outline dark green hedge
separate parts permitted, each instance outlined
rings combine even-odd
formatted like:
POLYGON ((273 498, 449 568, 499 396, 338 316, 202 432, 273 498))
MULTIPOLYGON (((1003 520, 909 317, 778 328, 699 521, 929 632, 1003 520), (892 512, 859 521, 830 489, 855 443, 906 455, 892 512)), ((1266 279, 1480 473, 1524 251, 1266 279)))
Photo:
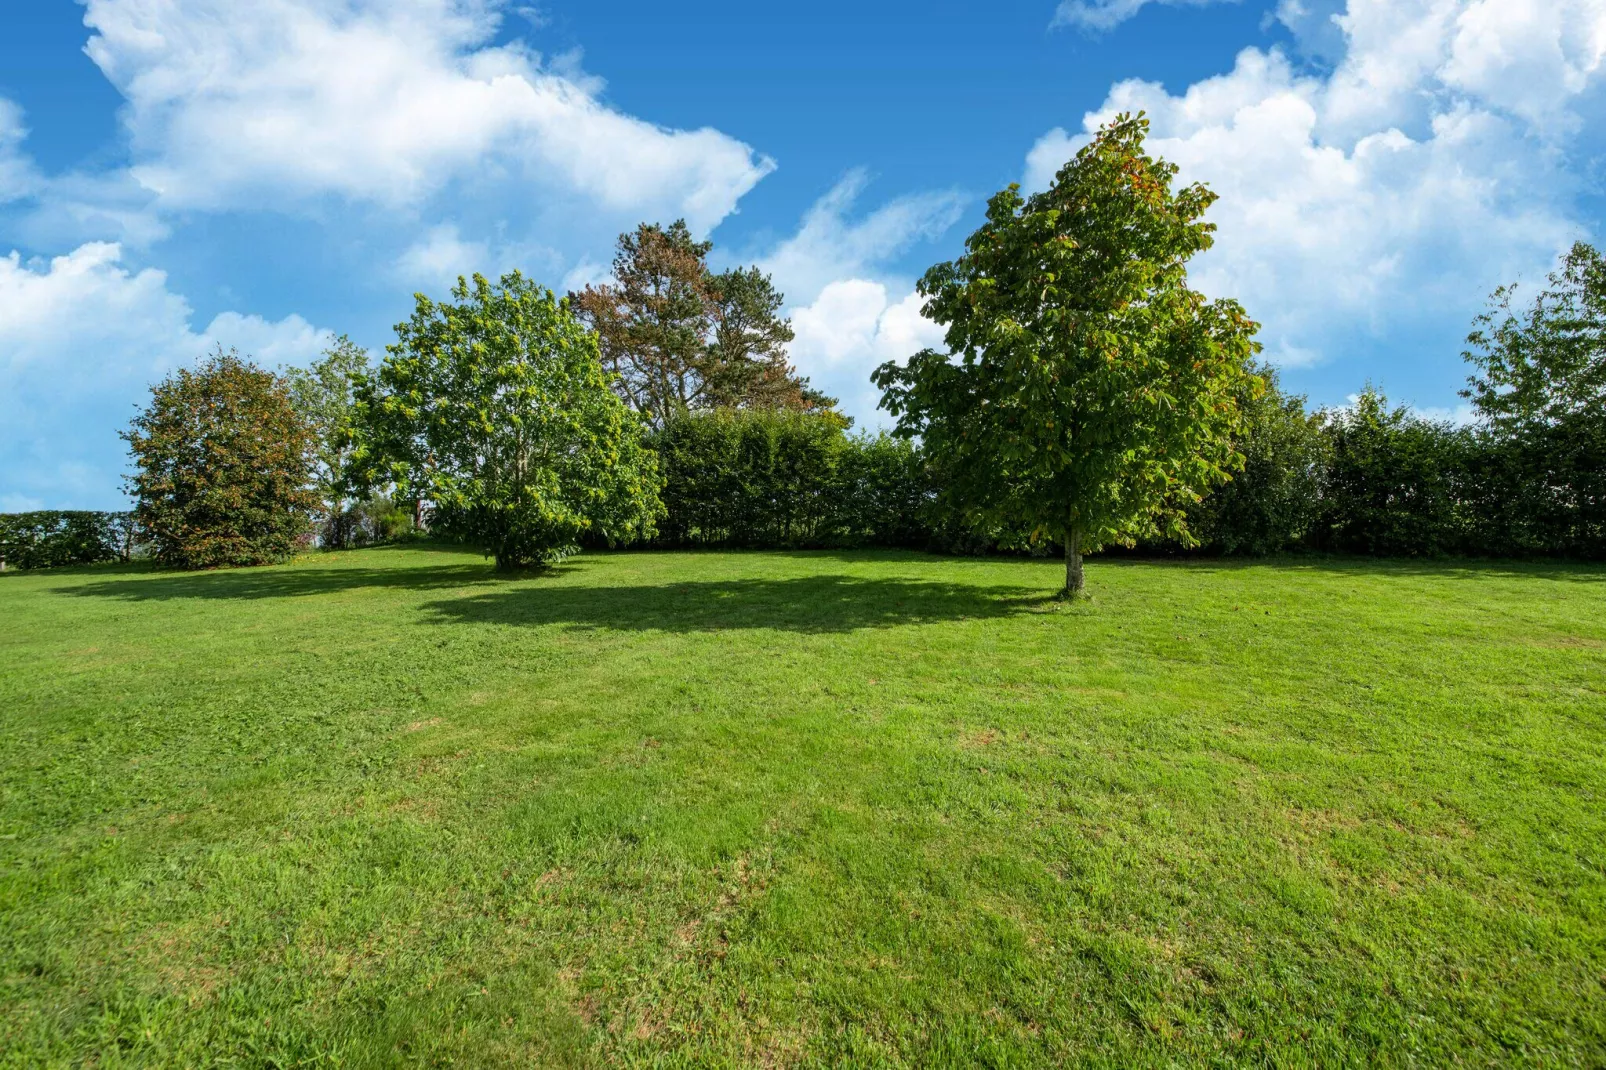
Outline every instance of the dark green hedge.
POLYGON ((923 546, 930 540, 927 516, 933 494, 922 458, 916 446, 889 436, 849 435, 833 417, 787 411, 719 410, 678 416, 655 434, 651 444, 659 455, 667 514, 659 525, 658 546, 782 547, 923 546))
POLYGON ((36 511, 0 515, 0 555, 7 568, 35 569, 130 559, 142 548, 131 512, 65 511, 36 511))
MULTIPOLYGON (((1139 546, 1139 552, 1256 555, 1300 549, 1375 556, 1556 556, 1606 558, 1606 420, 1517 438, 1425 420, 1368 391, 1349 409, 1307 414, 1301 399, 1274 390, 1256 405, 1241 444, 1246 464, 1233 480, 1187 511, 1197 547, 1160 542, 1139 546)), ((787 412, 714 411, 673 419, 653 440, 667 484, 662 496, 668 511, 655 544, 668 547, 909 547, 957 553, 1054 552, 1005 531, 973 531, 940 505, 941 472, 916 445, 886 436, 848 435, 830 418, 787 412)))
MULTIPOLYGON (((1396 557, 1474 556, 1606 558, 1606 415, 1512 433, 1424 419, 1368 390, 1348 409, 1305 417, 1296 399, 1283 399, 1287 407, 1252 418, 1244 443, 1245 470, 1188 513, 1204 553, 1263 554, 1299 548, 1338 553, 1396 557)), ((1181 547, 1156 545, 1144 549, 1174 551, 1181 547)))

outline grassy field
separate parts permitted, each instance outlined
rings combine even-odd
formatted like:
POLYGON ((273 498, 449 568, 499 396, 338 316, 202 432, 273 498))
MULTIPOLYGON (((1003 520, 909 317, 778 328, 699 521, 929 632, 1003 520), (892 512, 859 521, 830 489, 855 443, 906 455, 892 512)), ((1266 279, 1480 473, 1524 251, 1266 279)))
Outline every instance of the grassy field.
POLYGON ((233 573, 169 574, 118 568, 0 575, 0 1063, 130 1065, 1163 1065, 1203 1063, 1600 1066, 1606 1063, 1606 569, 1578 567, 1325 562, 1089 564, 1090 601, 1067 607, 1046 599, 1062 577, 1059 563, 878 553, 588 554, 547 575, 500 579, 475 554, 382 548, 233 573))

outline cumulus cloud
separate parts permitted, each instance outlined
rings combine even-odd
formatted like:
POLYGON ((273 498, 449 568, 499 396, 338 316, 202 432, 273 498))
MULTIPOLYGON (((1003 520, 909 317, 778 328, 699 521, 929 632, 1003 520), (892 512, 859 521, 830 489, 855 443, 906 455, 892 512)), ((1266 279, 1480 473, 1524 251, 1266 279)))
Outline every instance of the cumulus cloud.
POLYGON ((901 360, 923 347, 940 343, 941 331, 920 315, 922 300, 913 291, 913 282, 889 270, 889 265, 920 242, 940 238, 960 219, 966 199, 956 191, 935 191, 896 198, 859 217, 853 212, 869 180, 864 170, 849 173, 806 212, 797 232, 758 260, 787 298, 796 337, 790 352, 800 371, 816 386, 841 399, 843 409, 866 426, 874 426, 878 394, 868 381, 872 368, 887 360, 901 360))
POLYGON ((544 191, 639 215, 684 216, 695 229, 706 231, 734 210, 737 200, 775 165, 717 130, 670 130, 616 111, 598 100, 599 83, 581 74, 573 61, 548 63, 520 43, 493 46, 500 6, 481 0, 273 0, 244 5, 228 0, 87 0, 85 22, 95 31, 86 51, 128 101, 124 114, 134 156, 133 174, 168 208, 257 207, 331 194, 393 206, 414 206, 455 180, 524 182, 544 191))
POLYGON ((1172 6, 1205 6, 1213 3, 1238 2, 1238 0, 1061 0, 1053 19, 1052 26, 1070 26, 1093 32, 1108 31, 1130 19, 1151 3, 1160 3, 1172 6))
POLYGON ((886 418, 875 415, 880 395, 870 382, 869 373, 887 360, 901 362, 922 348, 942 346, 943 329, 921 315, 922 297, 911 290, 899 292, 883 282, 856 278, 829 282, 811 304, 791 310, 796 338, 790 351, 799 369, 809 376, 814 385, 841 399, 843 410, 856 417, 861 426, 875 426, 886 418))
POLYGON ((848 218, 869 180, 864 170, 853 170, 807 211, 797 233, 761 259, 762 267, 774 276, 780 289, 795 302, 812 300, 830 282, 859 275, 890 261, 920 241, 938 238, 958 220, 963 210, 965 199, 955 191, 935 191, 896 198, 856 221, 848 218))
MULTIPOLYGON (((1456 339, 1483 294, 1500 280, 1540 273, 1581 230, 1570 209, 1577 189, 1567 167, 1566 142, 1585 122, 1576 106, 1596 83, 1606 39, 1606 5, 1599 0, 1413 0, 1352 0, 1342 13, 1330 13, 1326 24, 1341 32, 1345 49, 1327 77, 1302 73, 1278 50, 1246 49, 1229 73, 1194 84, 1179 96, 1143 80, 1118 83, 1077 133, 1051 130, 1029 152, 1025 184, 1040 189, 1098 126, 1118 112, 1146 111, 1152 120, 1151 150, 1180 166, 1183 181, 1205 180, 1221 197, 1210 216, 1219 226, 1217 247, 1200 259, 1194 279, 1205 292, 1239 297, 1263 323, 1270 356, 1288 364, 1318 362, 1360 333, 1377 336, 1409 324, 1438 323, 1456 339)), ((1309 10, 1285 1, 1281 14, 1299 34, 1320 31, 1309 10)))
POLYGON ((156 269, 131 270, 122 263, 122 249, 113 243, 90 243, 49 261, 24 261, 17 252, 0 259, 0 425, 7 429, 0 446, 0 499, 62 507, 115 507, 124 452, 116 432, 125 426, 150 385, 177 366, 191 362, 217 344, 235 346, 267 366, 308 361, 329 337, 295 314, 275 322, 235 312, 220 313, 199 333, 192 328, 193 311, 185 298, 169 290, 165 273, 156 269))

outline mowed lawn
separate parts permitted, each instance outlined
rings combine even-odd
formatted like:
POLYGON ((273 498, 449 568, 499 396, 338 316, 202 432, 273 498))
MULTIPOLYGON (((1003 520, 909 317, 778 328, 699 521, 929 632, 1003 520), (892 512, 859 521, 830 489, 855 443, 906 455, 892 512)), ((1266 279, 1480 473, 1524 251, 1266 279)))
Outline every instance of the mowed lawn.
POLYGON ((1060 563, 888 553, 587 554, 548 574, 503 579, 472 552, 393 548, 307 557, 290 566, 192 575, 113 567, 0 576, 0 1063, 7 1065, 1165 1065, 1202 1063, 1599 1066, 1606 1063, 1606 569, 1579 566, 1368 562, 1089 562, 1090 602, 1055 604, 1060 563))

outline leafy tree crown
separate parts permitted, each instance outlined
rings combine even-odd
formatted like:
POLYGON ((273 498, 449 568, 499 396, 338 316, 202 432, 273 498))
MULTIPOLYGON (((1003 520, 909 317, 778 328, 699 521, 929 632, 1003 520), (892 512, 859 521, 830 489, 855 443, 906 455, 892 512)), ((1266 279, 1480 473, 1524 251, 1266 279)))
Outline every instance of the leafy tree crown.
POLYGON ((432 500, 440 521, 484 546, 505 567, 557 560, 587 536, 612 542, 650 536, 661 508, 655 457, 643 447, 641 420, 620 401, 599 361, 596 337, 573 316, 567 303, 514 271, 494 285, 481 276, 459 281, 449 302, 437 302, 419 294, 412 319, 396 327, 397 337, 377 371, 357 388, 355 465, 366 487, 393 485, 399 498, 432 500))
POLYGON ((1601 417, 1606 411, 1606 259, 1591 245, 1576 242, 1528 309, 1517 310, 1518 286, 1502 286, 1493 293, 1490 308, 1477 318, 1463 355, 1477 370, 1462 393, 1485 419, 1502 430, 1531 430, 1601 417))
POLYGON ((789 362, 787 348, 795 336, 790 321, 781 315, 784 298, 768 275, 755 266, 713 273, 706 264, 712 243, 696 241, 683 220, 666 227, 646 223, 620 237, 611 280, 569 295, 578 313, 597 333, 602 358, 623 397, 659 427, 683 412, 713 408, 831 410, 837 402, 811 387, 789 362))
POLYGON ((137 470, 127 478, 128 491, 137 501, 135 513, 159 561, 180 567, 197 568, 264 563, 288 558, 308 530, 309 516, 319 503, 311 489, 316 441, 314 430, 296 409, 284 380, 221 346, 192 369, 181 369, 153 388, 151 403, 121 435, 128 443, 137 470))
POLYGON ((1023 526, 1033 539, 1092 545, 1161 533, 1187 541, 1184 507, 1242 463, 1232 439, 1242 397, 1256 389, 1250 369, 1256 326, 1234 300, 1209 301, 1187 286, 1186 263, 1211 245, 1214 226, 1201 218, 1216 196, 1200 184, 1172 190, 1177 168, 1144 152, 1147 120, 1141 115, 1116 117, 1061 169, 1049 189, 1025 198, 1014 184, 990 199, 985 223, 967 240, 964 256, 929 269, 919 284, 926 316, 946 327, 947 354, 924 350, 902 367, 888 362, 874 374, 902 435, 919 435, 948 476, 953 501, 977 526, 1023 526))

